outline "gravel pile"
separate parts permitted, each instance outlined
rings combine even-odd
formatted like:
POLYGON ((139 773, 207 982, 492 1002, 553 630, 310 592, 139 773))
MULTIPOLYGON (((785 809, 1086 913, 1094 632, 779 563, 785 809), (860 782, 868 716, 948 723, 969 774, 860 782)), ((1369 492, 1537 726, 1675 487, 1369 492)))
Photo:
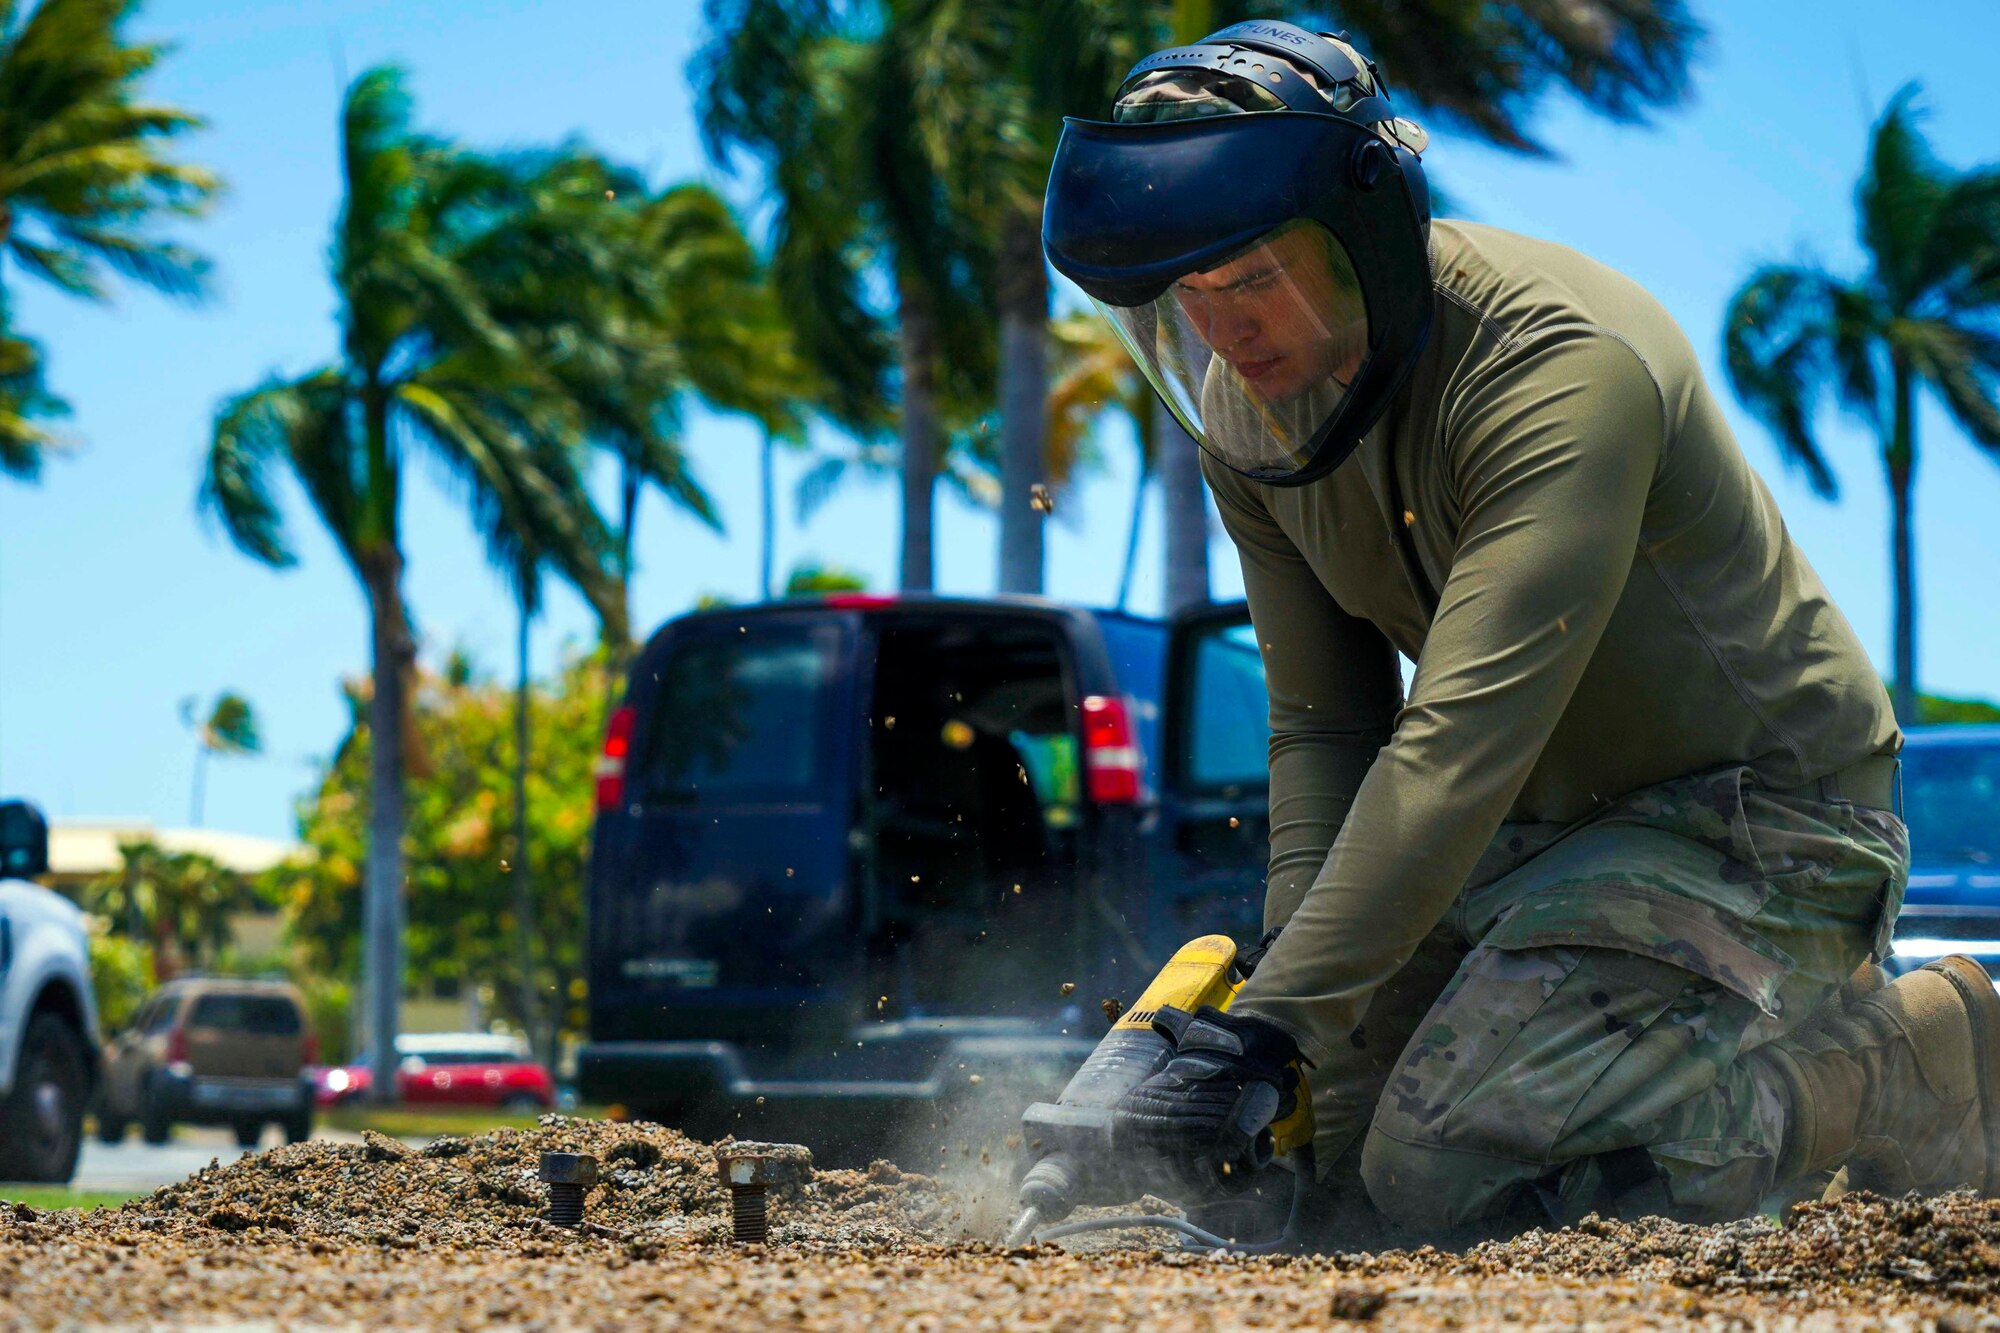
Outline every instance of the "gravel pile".
POLYGON ((715 1149, 664 1128, 545 1117, 538 1129, 439 1140, 419 1150, 376 1135, 361 1144, 305 1143, 218 1166, 116 1209, 46 1212, 0 1203, 0 1328, 228 1325, 239 1327, 673 1327, 693 1329, 956 1330, 1018 1327, 1225 1330, 1373 1322, 1398 1327, 1526 1326, 2000 1329, 2000 1203, 1957 1194, 1924 1201, 1856 1196, 1795 1209, 1784 1228, 1761 1220, 1714 1227, 1598 1220, 1454 1252, 1428 1248, 1296 1258, 1198 1257, 1142 1244, 1085 1254, 1044 1246, 1004 1252, 991 1242, 991 1205, 884 1162, 865 1170, 816 1170, 799 1157, 793 1182, 773 1190, 771 1244, 743 1249, 730 1240, 728 1195, 715 1176, 715 1149), (580 1231, 546 1225, 536 1163, 542 1151, 590 1152, 604 1167, 580 1231))
POLYGON ((1590 1216, 1571 1229, 1530 1232, 1510 1240, 1484 1243, 1458 1255, 1432 1250, 1337 1256, 1334 1261, 1357 1272, 1572 1280, 1615 1279, 1657 1281, 1706 1292, 1767 1291, 1840 1300, 1858 1295, 1928 1294, 2000 1307, 2000 1200, 1978 1198, 1969 1191, 1930 1198, 1886 1199, 1861 1191, 1832 1202, 1798 1205, 1782 1226, 1764 1217, 1716 1226, 1692 1226, 1654 1218, 1628 1223, 1590 1216))
MULTIPOLYGON (((714 1148, 657 1125, 587 1121, 550 1114, 534 1130, 498 1130, 472 1138, 443 1137, 419 1149, 369 1131, 361 1144, 308 1141, 211 1167, 121 1207, 78 1216, 14 1209, 14 1239, 31 1241, 39 1227, 73 1228, 81 1235, 160 1235, 204 1240, 216 1234, 304 1246, 316 1254, 355 1247, 401 1250, 545 1246, 552 1230, 541 1221, 546 1188, 536 1177, 542 1152, 590 1153, 600 1164, 600 1184, 588 1194, 585 1235, 625 1242, 637 1253, 669 1244, 721 1244, 729 1241, 729 1197, 717 1174, 714 1148)), ((933 1180, 879 1161, 866 1170, 814 1170, 809 1151, 791 1148, 800 1159, 788 1182, 771 1190, 772 1243, 810 1250, 879 1248, 954 1234, 958 1213, 933 1180)), ((7 1205, 0 1205, 0 1239, 7 1235, 7 1205)))

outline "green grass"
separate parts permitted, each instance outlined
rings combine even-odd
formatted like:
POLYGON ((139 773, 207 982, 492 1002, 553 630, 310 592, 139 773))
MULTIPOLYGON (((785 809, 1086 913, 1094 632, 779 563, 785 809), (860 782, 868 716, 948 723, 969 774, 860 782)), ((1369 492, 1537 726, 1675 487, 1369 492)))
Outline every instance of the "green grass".
POLYGON ((80 1191, 68 1188, 19 1184, 0 1184, 0 1202, 23 1203, 40 1210, 65 1209, 84 1209, 117 1205, 142 1196, 150 1191, 126 1191, 104 1192, 80 1191))
MULTIPOLYGON (((354 1132, 369 1129, 397 1138, 451 1135, 470 1136, 501 1128, 533 1128, 541 1112, 508 1113, 495 1110, 470 1109, 461 1111, 426 1108, 377 1108, 362 1106, 344 1106, 320 1110, 316 1122, 328 1128, 354 1132)), ((594 1108, 579 1108, 566 1114, 588 1117, 597 1114, 594 1108)))

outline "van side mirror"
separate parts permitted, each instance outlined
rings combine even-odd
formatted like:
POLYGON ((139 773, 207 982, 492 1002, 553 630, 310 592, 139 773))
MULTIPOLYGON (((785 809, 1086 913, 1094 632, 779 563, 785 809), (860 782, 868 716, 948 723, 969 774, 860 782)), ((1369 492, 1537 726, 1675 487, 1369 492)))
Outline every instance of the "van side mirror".
POLYGON ((48 831, 46 821, 39 809, 25 801, 0 801, 0 877, 31 879, 48 873, 48 831))

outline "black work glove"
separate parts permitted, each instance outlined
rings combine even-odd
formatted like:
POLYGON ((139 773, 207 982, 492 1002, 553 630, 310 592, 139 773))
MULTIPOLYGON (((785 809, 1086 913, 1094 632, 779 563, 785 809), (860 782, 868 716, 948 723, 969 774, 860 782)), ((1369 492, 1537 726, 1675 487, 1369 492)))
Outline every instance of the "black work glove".
POLYGON ((1247 1015, 1231 1015, 1206 1005, 1190 1018, 1177 1015, 1184 1027, 1156 1019, 1155 1029, 1177 1039, 1175 1053, 1164 1068, 1119 1099, 1113 1110, 1113 1138, 1116 1151, 1127 1156, 1138 1177, 1184 1204, 1225 1196, 1250 1188, 1256 1171, 1272 1160, 1269 1126, 1296 1110, 1299 1050, 1293 1038, 1274 1025, 1247 1015))

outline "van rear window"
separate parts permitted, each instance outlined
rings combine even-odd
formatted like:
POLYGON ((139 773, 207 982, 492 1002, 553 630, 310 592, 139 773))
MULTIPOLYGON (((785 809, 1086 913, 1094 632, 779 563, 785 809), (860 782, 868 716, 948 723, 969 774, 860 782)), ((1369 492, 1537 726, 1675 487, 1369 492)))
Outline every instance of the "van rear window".
POLYGON ((1268 782, 1268 696, 1264 670, 1253 627, 1246 623, 1217 626, 1203 633, 1194 647, 1186 779, 1196 789, 1261 785, 1268 782))
POLYGON ((1904 814, 1918 860, 1984 866, 2000 865, 2000 786, 2000 743, 1989 744, 1909 745, 1902 751, 1904 814))
POLYGON ((301 1028, 299 1012, 289 1000, 273 997, 225 993, 205 995, 198 998, 188 1022, 189 1027, 215 1028, 258 1035, 277 1036, 297 1035, 301 1028))
POLYGON ((791 799, 812 794, 823 766, 820 741, 838 636, 832 627, 772 627, 748 633, 690 639, 677 646, 665 661, 640 773, 640 799, 658 801, 791 799))

